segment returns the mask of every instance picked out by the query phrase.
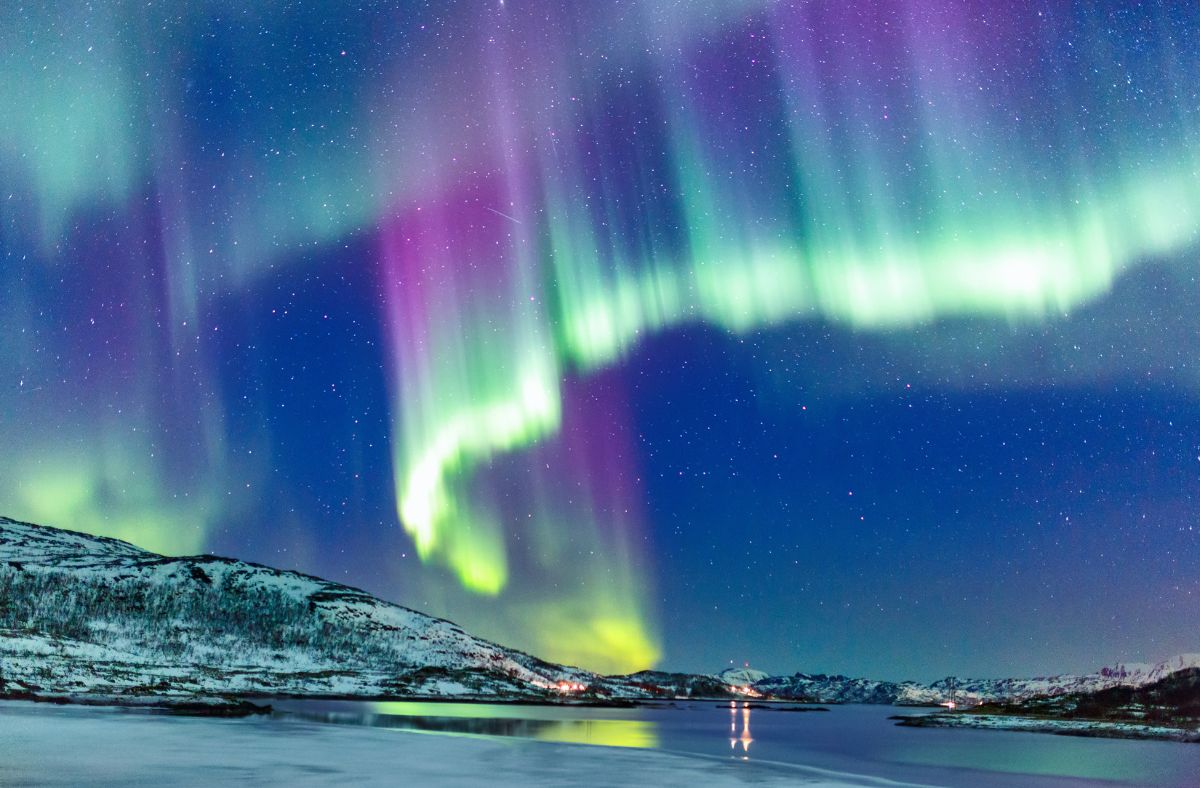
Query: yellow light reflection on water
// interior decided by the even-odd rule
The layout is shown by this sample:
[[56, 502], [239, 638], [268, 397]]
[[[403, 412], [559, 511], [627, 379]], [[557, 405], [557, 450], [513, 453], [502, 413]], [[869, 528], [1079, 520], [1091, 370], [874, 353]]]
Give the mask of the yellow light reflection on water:
[[372, 702], [370, 708], [372, 713], [382, 715], [413, 717], [434, 717], [468, 719], [553, 719], [539, 716], [540, 707], [516, 705], [438, 702], [400, 701], [389, 702]]
[[535, 738], [541, 741], [582, 744], [611, 747], [654, 748], [658, 746], [659, 741], [655, 723], [642, 720], [573, 720], [553, 723], [537, 733]]
[[741, 730], [739, 735], [738, 726], [738, 714], [739, 708], [736, 702], [731, 702], [729, 706], [730, 712], [730, 737], [729, 742], [731, 750], [736, 751], [740, 743], [743, 753], [747, 754], [753, 741], [750, 731], [750, 723], [751, 709], [748, 703], [743, 702], [740, 709], [741, 713]]
[[[467, 725], [462, 728], [448, 726], [445, 733], [454, 735], [497, 736], [488, 722], [507, 720], [529, 722], [528, 729], [510, 735], [526, 737], [541, 741], [611, 747], [654, 748], [659, 746], [657, 724], [651, 721], [627, 718], [631, 710], [596, 708], [577, 709], [569, 706], [547, 706], [399, 701], [370, 703], [373, 715], [420, 718], [427, 721], [438, 718], [467, 721], [476, 720], [480, 723], [478, 730], [473, 733]], [[421, 732], [440, 732], [425, 726]]]

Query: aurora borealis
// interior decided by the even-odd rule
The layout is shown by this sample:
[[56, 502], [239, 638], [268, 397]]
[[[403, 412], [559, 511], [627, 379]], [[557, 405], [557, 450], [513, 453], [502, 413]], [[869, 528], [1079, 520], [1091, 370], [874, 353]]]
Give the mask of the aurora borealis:
[[482, 635], [554, 659], [615, 672], [653, 666], [711, 671], [732, 658], [774, 669], [926, 674], [1091, 667], [1109, 658], [1158, 657], [1196, 647], [1183, 633], [1200, 612], [1200, 446], [1194, 354], [1200, 327], [1200, 8], [1184, 3], [863, 2], [494, 0], [362, 3], [116, 3], [53, 2], [0, 9], [0, 359], [10, 373], [0, 387], [0, 513], [123, 538], [164, 553], [213, 551], [329, 576], [455, 621]]

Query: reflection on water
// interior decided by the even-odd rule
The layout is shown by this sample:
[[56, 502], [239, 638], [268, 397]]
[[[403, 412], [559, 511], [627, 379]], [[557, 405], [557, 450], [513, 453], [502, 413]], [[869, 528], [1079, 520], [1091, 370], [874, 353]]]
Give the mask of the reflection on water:
[[1101, 780], [1110, 785], [1196, 786], [1200, 767], [1200, 746], [1161, 742], [1090, 739], [992, 731], [902, 728], [889, 719], [895, 709], [877, 706], [841, 706], [821, 714], [799, 713], [812, 710], [795, 704], [738, 701], [704, 702], [682, 700], [629, 708], [471, 703], [309, 701], [274, 699], [276, 718], [380, 727], [454, 735], [519, 737], [544, 741], [624, 747], [650, 748], [744, 761], [785, 764], [934, 785], [970, 785], [974, 788], [1010, 788], [1014, 784], [1052, 788], [1081, 788]]
[[501, 706], [459, 703], [379, 702], [364, 704], [328, 703], [306, 703], [300, 710], [285, 709], [282, 715], [319, 722], [430, 732], [453, 735], [493, 736], [529, 738], [543, 741], [617, 747], [654, 748], [660, 746], [655, 722], [638, 719], [595, 719], [596, 709], [574, 710], [568, 707]]
[[641, 720], [573, 720], [553, 723], [538, 731], [536, 736], [539, 740], [572, 743], [619, 747], [654, 748], [659, 744], [655, 723]]
[[750, 719], [751, 709], [748, 703], [743, 702], [741, 706], [741, 732], [738, 736], [738, 706], [736, 702], [730, 702], [730, 748], [736, 752], [737, 744], [741, 745], [743, 753], [743, 759], [748, 759], [749, 746], [753, 741], [750, 731]]
[[[403, 701], [387, 702], [310, 701], [296, 702], [282, 701], [275, 704], [278, 716], [324, 723], [365, 726], [456, 735], [514, 737], [553, 742], [636, 748], [658, 748], [662, 746], [661, 722], [651, 715], [672, 708], [675, 704], [629, 708]], [[751, 732], [751, 710], [758, 707], [744, 701], [728, 702], [729, 719], [728, 741], [732, 757], [749, 761], [750, 746], [754, 741]], [[719, 723], [700, 726], [716, 741], [721, 736]], [[725, 705], [707, 704], [696, 707], [688, 707], [719, 711]]]

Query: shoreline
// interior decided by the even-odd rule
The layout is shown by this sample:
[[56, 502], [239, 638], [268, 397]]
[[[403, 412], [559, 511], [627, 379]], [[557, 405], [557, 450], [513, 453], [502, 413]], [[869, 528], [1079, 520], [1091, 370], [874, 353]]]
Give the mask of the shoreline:
[[[439, 735], [415, 730], [398, 737], [395, 731], [363, 726], [328, 725], [299, 719], [227, 720], [173, 717], [168, 719], [68, 704], [45, 709], [0, 701], [0, 737], [19, 757], [0, 762], [0, 782], [31, 786], [120, 785], [132, 784], [205, 786], [233, 781], [248, 784], [393, 786], [397, 784], [528, 786], [592, 785], [619, 788], [633, 784], [672, 786], [840, 786], [915, 787], [914, 783], [798, 763], [768, 761], [760, 762], [651, 747], [608, 745], [514, 737]], [[73, 744], [63, 749], [64, 738]]]
[[205, 717], [243, 717], [270, 714], [273, 710], [270, 705], [260, 705], [235, 696], [224, 697], [216, 696], [160, 696], [148, 695], [132, 696], [80, 694], [76, 695], [58, 694], [42, 694], [26, 692], [0, 694], [0, 701], [24, 702], [54, 706], [73, 706], [141, 710], [152, 713]]
[[648, 699], [572, 699], [472, 696], [369, 695], [270, 693], [238, 693], [199, 695], [53, 693], [17, 692], [0, 693], [0, 701], [20, 701], [58, 706], [113, 707], [189, 716], [240, 717], [271, 714], [273, 710], [272, 701], [285, 701], [454, 704], [632, 709], [681, 703], [717, 703], [740, 702], [754, 703], [753, 709], [772, 710], [768, 704], [783, 707], [774, 710], [800, 712], [828, 711], [827, 704], [818, 705], [788, 700], [757, 699], [753, 701], [713, 697], [691, 697]]
[[948, 728], [1038, 733], [1091, 738], [1168, 741], [1182, 743], [1200, 743], [1200, 727], [1177, 725], [1158, 725], [1140, 722], [1088, 719], [1084, 718], [1076, 719], [996, 714], [938, 713], [924, 715], [895, 715], [888, 717], [902, 727], [925, 728]]

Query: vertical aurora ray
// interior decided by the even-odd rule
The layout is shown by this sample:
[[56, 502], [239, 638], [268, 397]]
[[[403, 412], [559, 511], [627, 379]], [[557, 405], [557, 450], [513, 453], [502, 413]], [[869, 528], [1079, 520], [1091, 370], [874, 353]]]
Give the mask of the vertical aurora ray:
[[[740, 332], [804, 318], [821, 318], [867, 329], [913, 326], [945, 316], [987, 316], [1021, 321], [1050, 319], [1106, 293], [1118, 275], [1145, 258], [1171, 254], [1194, 244], [1200, 224], [1200, 183], [1195, 170], [1196, 135], [1184, 124], [1148, 142], [1074, 124], [1037, 123], [1045, 99], [1026, 84], [1079, 21], [1059, 20], [1014, 50], [1003, 42], [1039, 20], [1023, 8], [999, 12], [1001, 34], [971, 9], [895, 3], [767, 4], [748, 20], [714, 28], [701, 40], [673, 23], [667, 45], [653, 56], [623, 54], [611, 71], [591, 72], [569, 48], [528, 36], [523, 45], [542, 52], [508, 55], [562, 79], [514, 102], [540, 108], [524, 121], [525, 145], [506, 127], [507, 149], [533, 149], [533, 163], [508, 158], [508, 173], [533, 170], [543, 202], [520, 212], [520, 248], [479, 236], [482, 227], [504, 228], [500, 195], [461, 197], [468, 210], [433, 209], [439, 231], [415, 248], [403, 221], [388, 234], [389, 277], [403, 449], [395, 456], [399, 512], [422, 554], [448, 563], [469, 587], [494, 595], [504, 587], [505, 541], [485, 511], [467, 510], [464, 481], [496, 456], [548, 437], [561, 423], [560, 366], [586, 373], [621, 359], [646, 333], [701, 321]], [[1080, 65], [1057, 90], [1098, 114], [1116, 98], [1109, 83], [1088, 78]], [[552, 299], [520, 310], [524, 287], [543, 280]], [[1096, 148], [1086, 170], [1064, 156], [1082, 148]], [[553, 531], [522, 531], [550, 551]], [[581, 538], [604, 526], [576, 520], [570, 526]]]
[[[652, 588], [639, 480], [632, 469], [636, 451], [627, 427], [631, 417], [619, 389], [602, 375], [568, 382], [563, 391], [561, 420], [558, 431], [527, 447], [505, 452], [455, 478], [457, 492], [504, 529], [509, 573], [502, 594], [469, 597], [428, 575], [420, 594], [453, 611], [465, 627], [523, 644], [538, 656], [609, 672], [624, 672], [655, 663], [661, 654], [656, 611], [650, 603]], [[607, 426], [597, 431], [597, 419]]]
[[[382, 233], [381, 255], [396, 407], [394, 456], [398, 513], [422, 557], [448, 566], [467, 590], [505, 598], [480, 621], [462, 611], [457, 617], [483, 631], [531, 645], [541, 655], [616, 671], [652, 665], [660, 652], [641, 590], [646, 581], [635, 549], [626, 507], [615, 507], [601, 522], [596, 502], [613, 491], [591, 491], [591, 476], [603, 477], [608, 470], [567, 454], [529, 460], [524, 483], [504, 495], [479, 493], [479, 470], [506, 454], [556, 433], [562, 425], [562, 372], [551, 317], [559, 291], [547, 280], [541, 188], [548, 184], [529, 168], [524, 137], [529, 120], [519, 110], [539, 98], [517, 95], [506, 73], [539, 62], [534, 53], [498, 32], [486, 38], [490, 47], [479, 78], [496, 105], [485, 121], [491, 157], [472, 152], [473, 173], [465, 179], [434, 171], [425, 178], [428, 194], [400, 210]], [[554, 495], [565, 481], [577, 487], [572, 497]], [[524, 514], [514, 511], [508, 500], [523, 502]], [[510, 572], [510, 559], [520, 557], [518, 571]]]
[[[584, 386], [569, 386], [564, 393], [563, 432], [521, 460], [528, 469], [523, 493], [509, 497], [525, 506], [500, 506], [510, 512], [510, 522], [526, 522], [531, 545], [525, 549], [523, 578], [541, 578], [535, 583], [524, 582], [513, 612], [506, 613], [506, 630], [518, 632], [548, 658], [570, 664], [588, 665], [607, 672], [624, 672], [656, 664], [662, 652], [651, 596], [650, 561], [643, 553], [646, 541], [639, 483], [631, 469], [636, 452], [625, 424], [630, 423], [626, 405], [609, 392], [603, 380]], [[607, 426], [596, 430], [597, 418]]]
[[[222, 505], [218, 490], [226, 468], [221, 411], [214, 406], [214, 378], [205, 378], [207, 348], [194, 326], [186, 339], [163, 329], [166, 280], [159, 213], [147, 207], [116, 220], [104, 215], [58, 242], [59, 262], [49, 269], [35, 255], [7, 255], [2, 276], [4, 311], [32, 284], [45, 283], [48, 270], [61, 277], [49, 291], [54, 294], [53, 309], [29, 299], [21, 317], [20, 330], [0, 341], [0, 353], [13, 372], [0, 396], [4, 435], [21, 451], [5, 453], [0, 462], [5, 508], [9, 515], [121, 538], [166, 554], [194, 554], [204, 549], [212, 522]], [[89, 258], [92, 249], [123, 250], [119, 259]], [[88, 258], [93, 270], [65, 262]], [[47, 430], [61, 438], [45, 440]]]
[[[64, 1], [0, 10], [0, 177], [7, 193], [0, 209], [0, 311], [6, 316], [0, 355], [19, 374], [17, 387], [1, 396], [3, 436], [26, 450], [0, 462], [0, 485], [8, 514], [123, 538], [166, 553], [198, 552], [210, 544], [214, 529], [264, 474], [259, 464], [231, 456], [244, 436], [229, 437], [223, 378], [241, 373], [222, 369], [220, 319], [226, 301], [254, 289], [264, 275], [305, 248], [331, 243], [372, 223], [376, 196], [365, 188], [369, 164], [341, 139], [357, 114], [349, 89], [361, 69], [372, 67], [373, 50], [364, 48], [352, 63], [335, 51], [313, 56], [308, 43], [325, 22], [305, 9], [272, 1], [238, 6], [215, 0], [179, 9], [122, 2], [99, 5]], [[341, 21], [343, 34], [362, 36], [375, 17]]]
[[123, 49], [126, 42], [119, 31], [118, 18], [102, 9], [86, 9], [79, 28], [62, 35], [46, 20], [75, 13], [78, 4], [66, 1], [48, 3], [41, 11], [9, 6], [0, 11], [0, 105], [6, 108], [0, 120], [0, 166], [7, 175], [6, 181], [30, 196], [34, 217], [32, 232], [46, 248], [67, 232], [69, 215], [82, 204], [116, 206], [131, 198], [138, 186], [138, 146], [142, 142], [141, 129], [129, 122], [128, 114], [137, 101]]
[[471, 510], [452, 487], [454, 472], [499, 452], [515, 448], [554, 430], [559, 424], [558, 374], [529, 272], [512, 260], [523, 257], [520, 234], [509, 232], [507, 225], [520, 221], [498, 217], [490, 206], [503, 203], [494, 183], [486, 182], [447, 197], [441, 204], [427, 202], [407, 212], [383, 232], [381, 256], [392, 346], [396, 349], [394, 384], [401, 392], [398, 431], [405, 449], [397, 459], [398, 511], [423, 557], [438, 556], [452, 567], [466, 586], [484, 593], [498, 593], [506, 581], [504, 536], [485, 511]]

